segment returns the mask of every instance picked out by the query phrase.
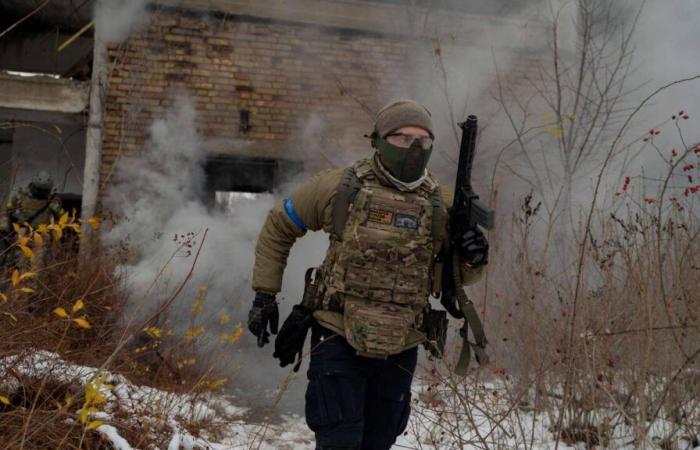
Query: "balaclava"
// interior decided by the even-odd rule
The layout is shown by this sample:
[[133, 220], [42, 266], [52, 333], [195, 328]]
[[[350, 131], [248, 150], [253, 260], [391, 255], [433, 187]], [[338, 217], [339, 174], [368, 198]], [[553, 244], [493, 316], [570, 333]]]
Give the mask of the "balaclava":
[[408, 148], [404, 148], [393, 145], [385, 139], [387, 135], [403, 127], [412, 126], [423, 128], [433, 137], [433, 128], [430, 112], [423, 106], [413, 100], [399, 99], [391, 102], [382, 108], [375, 117], [375, 126], [372, 135], [372, 144], [377, 150], [381, 164], [393, 177], [400, 181], [409, 183], [417, 180], [424, 175], [432, 150], [432, 146], [428, 149], [423, 149], [418, 139]]

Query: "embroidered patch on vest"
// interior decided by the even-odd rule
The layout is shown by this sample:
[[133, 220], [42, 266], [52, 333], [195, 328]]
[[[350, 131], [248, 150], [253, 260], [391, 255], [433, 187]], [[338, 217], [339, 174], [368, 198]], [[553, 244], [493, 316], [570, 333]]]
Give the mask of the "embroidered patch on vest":
[[397, 213], [394, 223], [394, 226], [401, 228], [418, 229], [418, 217], [406, 214]]
[[392, 225], [394, 216], [393, 211], [376, 208], [370, 208], [368, 212], [368, 221], [375, 222], [387, 225]]

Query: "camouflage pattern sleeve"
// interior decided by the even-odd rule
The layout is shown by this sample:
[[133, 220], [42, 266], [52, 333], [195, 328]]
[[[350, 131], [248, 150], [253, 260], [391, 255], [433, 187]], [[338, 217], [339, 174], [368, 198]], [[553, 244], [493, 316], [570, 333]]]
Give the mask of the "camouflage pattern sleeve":
[[304, 235], [307, 230], [315, 231], [323, 229], [328, 232], [332, 229], [332, 209], [336, 191], [344, 169], [333, 169], [318, 173], [297, 188], [293, 193], [276, 204], [270, 211], [260, 233], [256, 247], [252, 286], [255, 291], [277, 293], [281, 289], [283, 274], [290, 250], [296, 239]]
[[[465, 287], [476, 283], [482, 279], [484, 270], [484, 266], [483, 266], [472, 269], [468, 269], [462, 268], [461, 275], [462, 282]], [[440, 187], [442, 192], [444, 208], [446, 209], [452, 206], [453, 200], [453, 195], [451, 191], [443, 186]], [[445, 230], [444, 231], [445, 241], [447, 238], [447, 219], [444, 223]], [[445, 209], [443, 218], [447, 218], [447, 212]], [[447, 243], [443, 242], [443, 247]]]

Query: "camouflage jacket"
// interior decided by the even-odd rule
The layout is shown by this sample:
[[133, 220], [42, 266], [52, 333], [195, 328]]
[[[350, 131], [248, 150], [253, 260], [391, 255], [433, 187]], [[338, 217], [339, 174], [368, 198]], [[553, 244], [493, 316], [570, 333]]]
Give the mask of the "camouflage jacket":
[[[305, 229], [300, 228], [290, 217], [285, 208], [285, 201], [281, 200], [270, 211], [259, 235], [255, 251], [252, 287], [256, 291], [275, 293], [280, 291], [289, 252], [296, 239], [304, 236], [307, 230], [315, 231], [322, 230], [330, 234], [333, 230], [333, 208], [340, 181], [345, 168], [338, 168], [320, 172], [295, 189], [288, 197], [299, 220], [305, 225]], [[463, 284], [468, 285], [475, 283], [481, 278], [482, 268], [462, 273]], [[442, 188], [444, 212], [443, 217], [447, 217], [446, 209], [452, 204], [452, 194], [447, 190]], [[377, 172], [377, 178], [388, 187], [392, 185]], [[443, 241], [447, 239], [446, 219], [443, 228]]]

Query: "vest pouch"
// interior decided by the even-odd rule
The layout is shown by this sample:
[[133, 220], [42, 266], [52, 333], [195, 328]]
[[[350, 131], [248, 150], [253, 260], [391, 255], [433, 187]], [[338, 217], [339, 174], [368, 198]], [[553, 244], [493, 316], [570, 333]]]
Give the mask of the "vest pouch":
[[348, 264], [345, 269], [343, 281], [343, 291], [347, 294], [360, 297], [367, 297], [369, 290], [372, 277], [373, 267], [369, 265], [364, 265], [353, 262]]
[[390, 303], [370, 301], [355, 297], [346, 296], [344, 303], [344, 327], [346, 339], [350, 344], [361, 355], [376, 358], [385, 358], [389, 355], [400, 353], [406, 346], [407, 338], [415, 320], [414, 310], [410, 307]]

